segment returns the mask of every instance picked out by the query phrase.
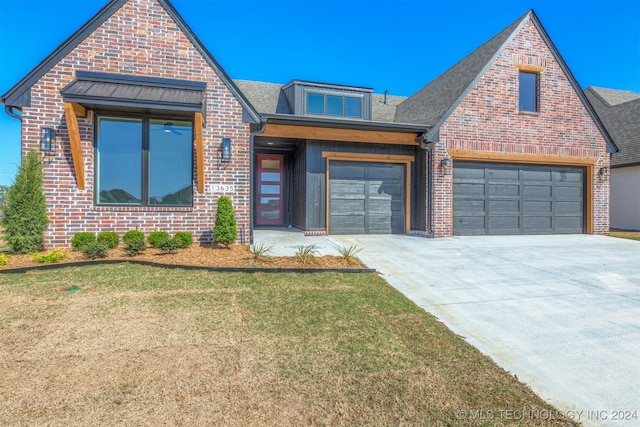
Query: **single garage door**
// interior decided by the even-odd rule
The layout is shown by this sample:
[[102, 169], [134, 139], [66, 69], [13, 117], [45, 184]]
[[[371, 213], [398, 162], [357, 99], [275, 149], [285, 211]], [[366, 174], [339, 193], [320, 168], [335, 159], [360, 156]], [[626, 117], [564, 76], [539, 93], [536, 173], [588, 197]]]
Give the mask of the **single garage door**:
[[381, 234], [404, 233], [405, 219], [405, 165], [369, 162], [330, 161], [329, 166], [329, 234]]
[[585, 203], [584, 188], [585, 168], [575, 167], [462, 162], [454, 162], [453, 174], [454, 235], [496, 235], [519, 234], [568, 234], [584, 232]]

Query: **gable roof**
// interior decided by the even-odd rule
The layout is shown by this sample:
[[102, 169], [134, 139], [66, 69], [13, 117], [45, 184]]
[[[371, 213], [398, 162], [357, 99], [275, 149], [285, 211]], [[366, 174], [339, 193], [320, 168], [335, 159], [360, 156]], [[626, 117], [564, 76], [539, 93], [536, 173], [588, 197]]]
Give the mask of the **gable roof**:
[[611, 166], [626, 166], [640, 164], [640, 94], [635, 92], [595, 87], [588, 87], [585, 91], [586, 96], [621, 152], [612, 154]]
[[[239, 89], [246, 95], [248, 99], [260, 114], [273, 115], [291, 115], [293, 114], [284, 92], [282, 89], [288, 85], [244, 80], [234, 80]], [[372, 122], [393, 123], [398, 105], [408, 97], [387, 95], [385, 104], [385, 95], [379, 94], [372, 94]]]
[[433, 126], [426, 139], [430, 141], [437, 141], [439, 137], [439, 129], [446, 120], [482, 76], [486, 70], [504, 50], [508, 44], [526, 23], [531, 20], [582, 102], [607, 142], [607, 151], [612, 152], [619, 151], [602, 123], [587, 100], [581, 88], [532, 9], [528, 12], [441, 75], [398, 106], [394, 120], [409, 123], [420, 123]]
[[[30, 89], [39, 79], [91, 34], [129, 0], [110, 0], [107, 4], [41, 62], [6, 93], [0, 97], [0, 101], [7, 106], [21, 107], [30, 105]], [[259, 116], [253, 107], [204, 45], [195, 34], [168, 0], [153, 0], [158, 2], [170, 16], [181, 30], [216, 73], [240, 103], [253, 121], [259, 121]]]
[[510, 25], [441, 75], [399, 105], [396, 112], [395, 120], [410, 123], [420, 123], [435, 126], [450, 114], [492, 62], [507, 40], [513, 37], [524, 20], [526, 15]]

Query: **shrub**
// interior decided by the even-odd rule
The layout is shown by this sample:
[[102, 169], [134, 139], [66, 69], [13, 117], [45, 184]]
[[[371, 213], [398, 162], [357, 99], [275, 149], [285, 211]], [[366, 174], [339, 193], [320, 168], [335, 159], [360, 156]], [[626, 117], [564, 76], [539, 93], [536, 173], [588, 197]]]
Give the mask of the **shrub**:
[[264, 242], [255, 243], [250, 246], [250, 251], [253, 256], [252, 261], [256, 263], [263, 261], [269, 261], [271, 258], [270, 254], [273, 252], [273, 246], [267, 245]]
[[119, 237], [118, 233], [111, 231], [103, 231], [98, 234], [97, 238], [97, 242], [105, 243], [109, 249], [113, 249], [118, 247], [119, 241]]
[[305, 264], [311, 263], [316, 261], [315, 257], [319, 254], [316, 243], [311, 245], [303, 246], [298, 246], [295, 253], [295, 259], [299, 262]]
[[88, 232], [78, 232], [74, 234], [74, 235], [71, 241], [71, 246], [75, 249], [81, 251], [87, 245], [96, 242], [96, 237], [94, 233]]
[[144, 242], [145, 238], [144, 233], [140, 231], [136, 230], [129, 230], [124, 234], [123, 238], [123, 242], [127, 245], [132, 241], [137, 240], [141, 240]]
[[68, 256], [59, 249], [56, 249], [48, 253], [37, 253], [33, 255], [33, 260], [38, 263], [56, 263], [61, 261]]
[[237, 225], [234, 211], [230, 197], [222, 196], [218, 199], [217, 205], [217, 209], [214, 227], [213, 230], [214, 239], [215, 243], [227, 246], [234, 243], [237, 238]]
[[179, 242], [174, 238], [162, 241], [157, 247], [162, 250], [168, 253], [176, 253], [178, 248], [179, 248]]
[[45, 197], [43, 189], [43, 163], [37, 151], [29, 151], [18, 171], [14, 184], [3, 191], [0, 209], [4, 214], [0, 219], [0, 229], [3, 229], [3, 240], [9, 245], [10, 251], [17, 253], [26, 253], [38, 251], [42, 246], [44, 239], [44, 234], [49, 221], [47, 215]]
[[345, 262], [350, 265], [354, 263], [358, 260], [356, 255], [363, 249], [356, 245], [352, 245], [348, 247], [346, 246], [342, 246], [338, 247], [338, 251], [343, 262]]
[[0, 253], [0, 268], [4, 267], [7, 263], [9, 258], [6, 254]]
[[174, 238], [178, 243], [178, 247], [182, 249], [189, 247], [193, 242], [193, 238], [192, 233], [188, 232], [176, 232], [174, 236]]
[[144, 239], [132, 239], [125, 243], [125, 251], [127, 255], [133, 257], [144, 251], [147, 247], [146, 243]]
[[151, 232], [147, 239], [148, 243], [153, 247], [155, 248], [159, 248], [162, 243], [170, 239], [170, 236], [168, 232], [164, 231], [153, 231], [155, 232]]
[[101, 241], [97, 241], [88, 244], [82, 248], [82, 251], [85, 257], [85, 258], [92, 259], [103, 258], [107, 257], [108, 253], [109, 246], [107, 242]]

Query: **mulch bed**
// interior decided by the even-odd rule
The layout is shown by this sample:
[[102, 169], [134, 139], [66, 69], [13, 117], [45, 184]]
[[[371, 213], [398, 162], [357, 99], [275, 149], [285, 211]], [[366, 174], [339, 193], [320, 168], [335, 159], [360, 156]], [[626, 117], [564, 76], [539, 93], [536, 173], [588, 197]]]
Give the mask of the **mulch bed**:
[[[106, 261], [141, 262], [172, 266], [198, 267], [228, 269], [347, 269], [366, 269], [366, 266], [356, 259], [349, 263], [340, 257], [328, 255], [316, 257], [310, 262], [304, 263], [293, 257], [272, 257], [255, 260], [247, 245], [233, 245], [228, 248], [224, 247], [199, 246], [194, 245], [188, 248], [179, 250], [175, 253], [169, 253], [153, 248], [149, 248], [139, 255], [132, 257], [128, 256], [121, 247], [110, 250], [107, 258], [102, 258], [96, 261]], [[24, 255], [10, 255], [7, 263], [0, 270], [11, 270], [46, 266], [51, 264], [36, 263], [33, 259], [33, 253]], [[66, 254], [66, 258], [55, 265], [86, 263], [91, 261], [84, 257], [83, 253], [70, 249], [61, 249]]]

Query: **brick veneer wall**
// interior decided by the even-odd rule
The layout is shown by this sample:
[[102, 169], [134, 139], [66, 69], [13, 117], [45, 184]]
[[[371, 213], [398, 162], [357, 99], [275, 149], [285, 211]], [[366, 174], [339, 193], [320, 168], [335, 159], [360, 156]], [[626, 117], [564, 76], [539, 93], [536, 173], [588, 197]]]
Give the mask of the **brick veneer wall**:
[[[598, 177], [598, 171], [603, 167], [609, 167], [610, 157], [606, 150], [606, 142], [583, 104], [532, 22], [528, 21], [467, 95], [440, 129], [440, 141], [434, 149], [433, 164], [436, 169], [433, 186], [433, 228], [435, 237], [450, 236], [453, 232], [453, 207], [452, 176], [438, 173], [437, 166], [444, 157], [448, 155], [446, 149], [470, 150], [508, 153], [550, 155], [577, 157], [594, 157], [599, 159], [593, 170], [593, 233], [606, 233], [609, 229], [609, 180]], [[539, 114], [520, 113], [518, 105], [518, 72], [514, 59], [524, 57], [546, 66], [539, 78]]]
[[[250, 197], [249, 168], [249, 125], [242, 122], [242, 106], [158, 2], [145, 0], [130, 0], [40, 79], [31, 89], [31, 107], [23, 108], [23, 154], [38, 147], [39, 134], [42, 127], [54, 127], [58, 129], [58, 139], [61, 146], [55, 159], [45, 167], [44, 187], [50, 221], [45, 240], [47, 246], [68, 246], [74, 233], [80, 231], [97, 232], [109, 229], [121, 233], [131, 229], [138, 229], [147, 233], [156, 230], [193, 232], [195, 240], [203, 243], [210, 242], [219, 193], [212, 192], [214, 184], [234, 185], [234, 192], [226, 194], [232, 198], [237, 217], [239, 230], [249, 234], [249, 201]], [[78, 190], [74, 171], [60, 90], [73, 80], [77, 70], [199, 81], [207, 83], [205, 128], [203, 134], [205, 169], [205, 190], [203, 194], [197, 193], [195, 163], [193, 177], [193, 208], [145, 207], [108, 207], [94, 205], [94, 124], [87, 118], [78, 118], [85, 171], [85, 190]], [[231, 164], [219, 165], [221, 137], [231, 138], [233, 154]]]

